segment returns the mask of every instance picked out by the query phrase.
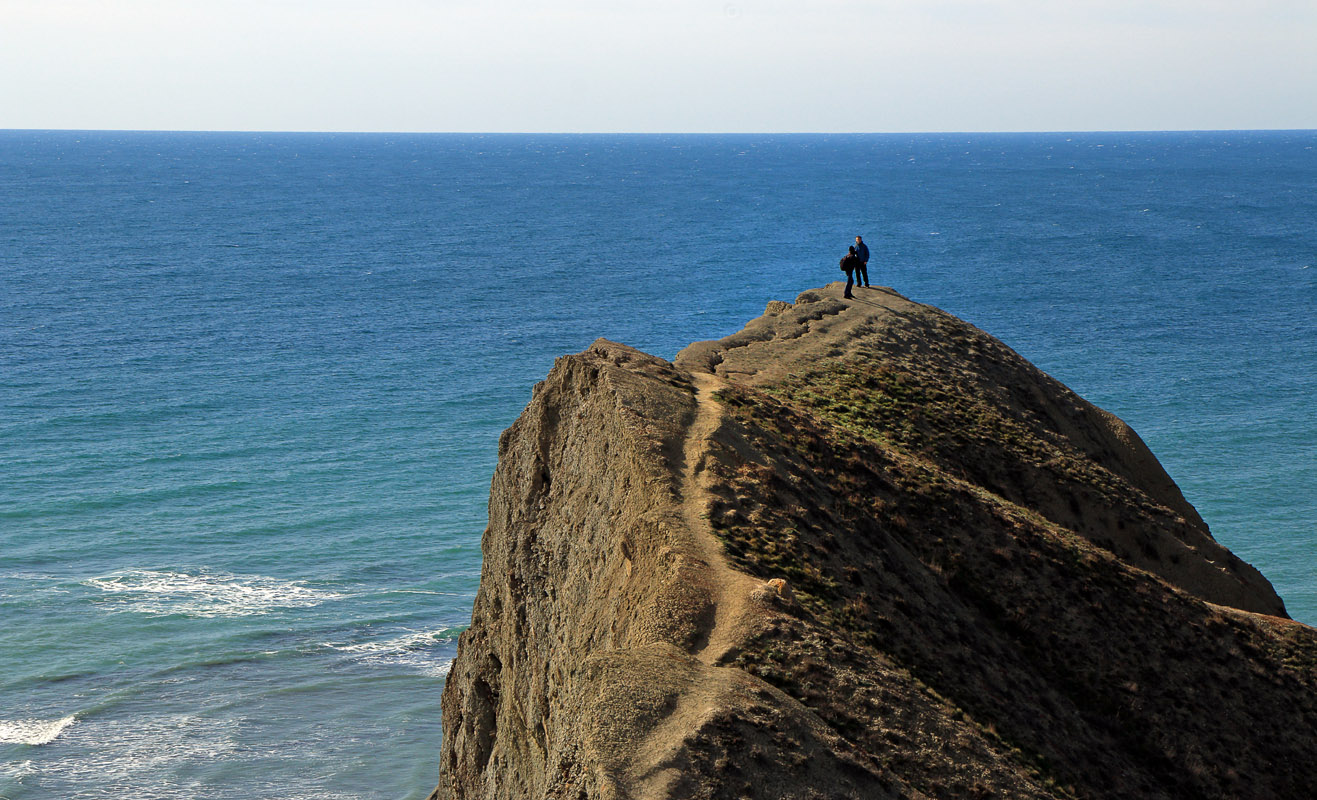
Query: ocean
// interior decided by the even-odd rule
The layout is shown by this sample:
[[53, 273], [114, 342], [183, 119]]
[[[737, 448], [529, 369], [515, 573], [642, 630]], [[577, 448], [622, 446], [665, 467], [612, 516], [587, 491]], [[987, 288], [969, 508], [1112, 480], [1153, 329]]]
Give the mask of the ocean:
[[1224, 544], [1264, 571], [1297, 619], [1317, 624], [1317, 132], [844, 135], [401, 135], [0, 131], [0, 799], [161, 798], [419, 800], [437, 783], [441, 687], [478, 586], [482, 529], [499, 433], [514, 420], [555, 358], [605, 337], [669, 358], [688, 342], [732, 334], [773, 300], [840, 278], [836, 263], [857, 233], [870, 245], [872, 279], [969, 320], [1136, 428]]

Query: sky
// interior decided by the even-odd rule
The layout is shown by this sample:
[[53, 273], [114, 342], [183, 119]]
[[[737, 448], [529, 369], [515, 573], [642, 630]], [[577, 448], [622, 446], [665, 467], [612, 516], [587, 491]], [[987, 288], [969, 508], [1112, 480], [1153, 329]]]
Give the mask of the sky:
[[73, 129], [528, 132], [841, 132], [1166, 130], [1317, 128], [1317, 0], [568, 0], [0, 0], [0, 128]]

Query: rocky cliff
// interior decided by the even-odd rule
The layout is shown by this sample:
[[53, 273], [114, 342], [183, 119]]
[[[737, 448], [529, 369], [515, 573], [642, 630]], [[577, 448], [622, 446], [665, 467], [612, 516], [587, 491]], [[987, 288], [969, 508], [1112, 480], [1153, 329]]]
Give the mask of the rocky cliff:
[[1221, 546], [1136, 434], [1116, 417], [1088, 403], [974, 326], [887, 290], [865, 289], [848, 301], [836, 284], [778, 303], [734, 337], [691, 345], [671, 363], [601, 339], [582, 354], [561, 358], [500, 442], [479, 593], [444, 692], [440, 798], [986, 798], [990, 797], [1311, 798], [1317, 789], [1317, 634], [1292, 620], [1265, 578]]

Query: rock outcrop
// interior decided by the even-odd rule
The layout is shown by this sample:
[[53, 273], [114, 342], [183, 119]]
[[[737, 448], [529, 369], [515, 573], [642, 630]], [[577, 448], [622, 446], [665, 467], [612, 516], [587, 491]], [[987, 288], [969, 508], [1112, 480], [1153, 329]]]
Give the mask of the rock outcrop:
[[500, 443], [479, 594], [444, 691], [441, 778], [434, 799], [551, 798], [986, 798], [990, 797], [1307, 798], [1317, 794], [1317, 632], [1290, 619], [1266, 578], [1221, 546], [1136, 434], [973, 326], [887, 290], [861, 290], [848, 302], [836, 284], [778, 303], [734, 337], [691, 345], [671, 363], [601, 339], [583, 354], [561, 358]]

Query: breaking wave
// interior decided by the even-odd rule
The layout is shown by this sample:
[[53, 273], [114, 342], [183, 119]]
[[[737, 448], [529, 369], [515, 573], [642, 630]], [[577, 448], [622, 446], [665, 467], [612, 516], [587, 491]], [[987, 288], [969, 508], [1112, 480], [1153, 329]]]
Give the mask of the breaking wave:
[[[179, 787], [160, 780], [159, 776], [178, 769], [191, 769], [240, 756], [241, 752], [236, 740], [238, 725], [237, 720], [209, 720], [189, 715], [175, 714], [154, 718], [133, 718], [124, 720], [88, 719], [78, 737], [94, 744], [68, 758], [30, 759], [0, 764], [0, 774], [43, 792], [42, 796], [55, 796], [71, 800], [97, 800], [106, 796], [106, 787], [133, 788], [121, 796], [130, 796], [136, 800], [168, 800], [179, 796]], [[191, 796], [214, 797], [205, 792]]]
[[52, 742], [65, 730], [76, 722], [76, 717], [71, 715], [52, 721], [32, 719], [18, 720], [0, 720], [0, 743], [12, 743], [32, 745], [43, 745]]
[[256, 615], [280, 609], [312, 607], [345, 596], [338, 593], [309, 587], [302, 581], [288, 581], [267, 577], [202, 572], [198, 574], [147, 570], [130, 570], [84, 581], [84, 585], [106, 592], [105, 604], [121, 606], [118, 610], [158, 615], [181, 614], [198, 617], [230, 617]]
[[448, 628], [429, 631], [409, 632], [403, 635], [385, 639], [349, 644], [326, 642], [324, 646], [358, 657], [363, 663], [398, 665], [415, 669], [423, 674], [436, 677], [446, 676], [451, 666], [451, 659], [439, 657], [434, 650], [436, 646], [455, 642], [458, 632]]

